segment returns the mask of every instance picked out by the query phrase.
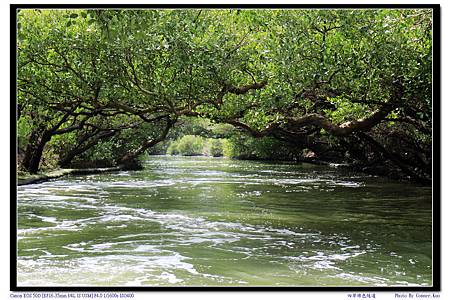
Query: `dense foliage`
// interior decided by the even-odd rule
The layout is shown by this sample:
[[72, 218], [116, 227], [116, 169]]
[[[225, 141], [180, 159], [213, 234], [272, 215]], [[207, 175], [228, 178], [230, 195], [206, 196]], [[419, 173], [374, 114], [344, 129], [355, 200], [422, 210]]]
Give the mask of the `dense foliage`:
[[[137, 166], [138, 157], [178, 131], [185, 117], [207, 118], [218, 124], [228, 124], [238, 128], [229, 135], [230, 149], [252, 155], [232, 155], [248, 158], [267, 158], [280, 157], [277, 153], [290, 153], [283, 158], [296, 159], [307, 156], [320, 160], [349, 163], [367, 170], [384, 170], [386, 174], [399, 172], [412, 179], [425, 182], [431, 180], [432, 152], [432, 11], [427, 9], [281, 10], [30, 10], [18, 10], [17, 45], [18, 130], [19, 162], [21, 169], [36, 173], [39, 168], [91, 164]], [[243, 133], [262, 140], [254, 141]]]
[[220, 157], [225, 156], [226, 149], [228, 148], [228, 144], [227, 140], [223, 139], [213, 138], [204, 138], [200, 136], [189, 135], [185, 135], [178, 139], [173, 141], [168, 145], [166, 153], [169, 155], [197, 156], [203, 155], [204, 156]]

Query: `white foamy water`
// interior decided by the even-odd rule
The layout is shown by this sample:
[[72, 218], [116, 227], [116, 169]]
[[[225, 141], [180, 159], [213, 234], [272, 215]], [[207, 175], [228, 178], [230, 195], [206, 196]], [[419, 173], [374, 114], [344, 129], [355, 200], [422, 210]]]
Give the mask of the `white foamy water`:
[[[255, 163], [254, 171], [247, 163], [241, 166], [222, 160], [188, 159], [157, 160], [144, 171], [74, 177], [18, 188], [19, 230], [18, 285], [31, 286], [41, 285], [58, 286], [224, 285], [313, 285], [315, 281], [322, 285], [394, 285], [404, 281], [410, 284], [425, 284], [429, 278], [427, 252], [428, 246], [424, 243], [411, 246], [411, 253], [393, 256], [391, 248], [402, 252], [395, 244], [398, 227], [403, 225], [390, 218], [379, 218], [387, 210], [395, 214], [397, 207], [386, 208], [387, 203], [380, 195], [372, 196], [367, 184], [359, 177], [340, 178], [320, 171], [289, 170], [288, 166], [269, 166]], [[405, 227], [400, 233], [415, 232], [413, 228]]]

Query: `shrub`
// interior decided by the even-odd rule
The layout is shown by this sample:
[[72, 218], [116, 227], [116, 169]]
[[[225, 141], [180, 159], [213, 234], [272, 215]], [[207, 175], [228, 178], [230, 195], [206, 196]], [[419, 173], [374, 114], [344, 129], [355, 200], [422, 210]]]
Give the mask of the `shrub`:
[[179, 155], [190, 156], [203, 155], [208, 156], [219, 157], [224, 156], [224, 146], [226, 142], [226, 139], [218, 139], [210, 138], [206, 139], [199, 136], [190, 135], [186, 135], [172, 142], [171, 141], [167, 149], [166, 154], [171, 155]]
[[223, 139], [209, 139], [209, 146], [207, 150], [207, 153], [209, 156], [218, 157], [224, 156], [224, 151], [223, 147], [224, 141]]
[[197, 136], [191, 135], [188, 135], [184, 136], [179, 140], [177, 149], [178, 149], [180, 155], [190, 156], [201, 155], [203, 154], [203, 150], [204, 146], [203, 138]]
[[191, 135], [186, 135], [181, 138], [175, 141], [170, 144], [167, 151], [167, 154], [172, 155], [183, 155], [188, 156], [203, 155], [204, 143], [203, 138], [197, 136]]

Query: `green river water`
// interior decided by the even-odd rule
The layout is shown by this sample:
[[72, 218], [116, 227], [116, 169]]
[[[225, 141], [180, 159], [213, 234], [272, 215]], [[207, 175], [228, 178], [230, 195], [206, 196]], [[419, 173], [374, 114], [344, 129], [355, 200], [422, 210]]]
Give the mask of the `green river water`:
[[417, 186], [359, 174], [349, 174], [330, 167], [228, 160], [219, 158], [154, 156], [147, 161], [144, 170], [62, 178], [54, 181], [18, 187], [18, 249], [17, 272], [18, 286], [321, 286], [428, 286], [432, 284], [432, 231], [431, 188]]

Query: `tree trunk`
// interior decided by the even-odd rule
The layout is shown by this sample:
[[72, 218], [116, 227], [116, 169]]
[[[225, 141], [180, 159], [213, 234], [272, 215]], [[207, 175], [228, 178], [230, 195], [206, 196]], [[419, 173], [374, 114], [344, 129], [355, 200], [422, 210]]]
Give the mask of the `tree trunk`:
[[83, 146], [81, 145], [86, 141], [87, 141], [89, 137], [85, 139], [84, 139], [71, 150], [63, 157], [60, 159], [59, 164], [61, 167], [65, 167], [69, 166], [74, 158], [85, 152], [96, 145], [103, 139], [110, 137], [116, 134], [116, 131], [111, 130], [111, 131], [104, 132], [96, 135], [93, 140]]
[[158, 137], [154, 139], [146, 140], [142, 143], [140, 147], [133, 151], [126, 154], [122, 158], [118, 163], [126, 168], [135, 169], [139, 168], [139, 165], [136, 161], [137, 157], [143, 153], [148, 149], [154, 146], [165, 139], [171, 128], [176, 122], [172, 120], [168, 119], [166, 125], [164, 129]]
[[362, 133], [358, 133], [358, 137], [359, 137], [373, 147], [378, 151], [384, 154], [385, 158], [386, 158], [399, 168], [402, 172], [408, 176], [413, 180], [420, 183], [428, 185], [431, 184], [432, 179], [431, 178], [431, 174], [427, 174], [426, 170], [421, 169], [418, 165], [411, 161], [408, 161], [402, 158], [397, 154], [390, 152], [373, 138], [367, 134], [360, 132]]
[[23, 168], [30, 173], [34, 174], [38, 172], [43, 153], [45, 146], [50, 140], [52, 135], [50, 131], [46, 130], [43, 133], [40, 139], [36, 140], [38, 137], [39, 128], [30, 135], [29, 143], [25, 152], [25, 156], [22, 163]]

